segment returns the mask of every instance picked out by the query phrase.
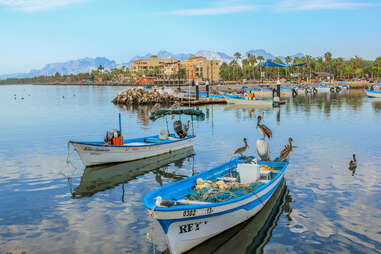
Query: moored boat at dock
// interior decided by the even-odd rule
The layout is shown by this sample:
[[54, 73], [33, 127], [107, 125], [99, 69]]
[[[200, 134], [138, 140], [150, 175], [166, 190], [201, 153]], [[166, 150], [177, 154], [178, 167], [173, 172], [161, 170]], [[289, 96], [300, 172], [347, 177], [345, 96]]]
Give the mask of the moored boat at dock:
[[[255, 157], [239, 157], [218, 166], [182, 180], [164, 186], [148, 194], [144, 200], [145, 205], [152, 213], [153, 218], [158, 221], [167, 237], [169, 248], [172, 253], [182, 253], [189, 250], [203, 242], [245, 221], [258, 213], [277, 190], [286, 173], [286, 169], [288, 165], [288, 160], [283, 162], [263, 161], [256, 162]], [[225, 192], [216, 193], [210, 200], [211, 195], [205, 195], [213, 192], [198, 184], [211, 183], [214, 181], [220, 182]], [[230, 181], [231, 190], [227, 191], [223, 187], [225, 181]], [[204, 195], [199, 196], [197, 190], [205, 190]], [[201, 197], [206, 199], [195, 200], [191, 197]], [[162, 204], [173, 204], [169, 207]], [[240, 194], [237, 194], [236, 190], [240, 190]]]
[[273, 105], [273, 100], [271, 99], [256, 98], [250, 99], [246, 97], [242, 96], [230, 95], [225, 95], [225, 100], [226, 98], [227, 103], [232, 104], [246, 105], [251, 106], [268, 107], [272, 107]]
[[370, 98], [381, 98], [381, 84], [377, 84], [379, 85], [374, 85], [369, 88], [371, 89], [365, 89], [365, 91], [366, 95]]

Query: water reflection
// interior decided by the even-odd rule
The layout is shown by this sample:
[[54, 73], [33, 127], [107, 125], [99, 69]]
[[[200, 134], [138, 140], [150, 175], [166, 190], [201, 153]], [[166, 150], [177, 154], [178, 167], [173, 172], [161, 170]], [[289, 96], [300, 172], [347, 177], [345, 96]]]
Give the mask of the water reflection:
[[[163, 185], [162, 177], [171, 179], [176, 181], [188, 176], [175, 173], [176, 172], [168, 172], [168, 168], [163, 167], [173, 162], [177, 168], [181, 168], [185, 159], [194, 156], [194, 150], [192, 147], [162, 155], [141, 160], [123, 163], [101, 166], [89, 167], [85, 169], [80, 181], [80, 184], [77, 186], [72, 194], [73, 198], [78, 198], [89, 197], [99, 192], [113, 188], [118, 185], [127, 183], [132, 180], [153, 170], [157, 183]], [[124, 191], [122, 191], [122, 195], [124, 195]]]

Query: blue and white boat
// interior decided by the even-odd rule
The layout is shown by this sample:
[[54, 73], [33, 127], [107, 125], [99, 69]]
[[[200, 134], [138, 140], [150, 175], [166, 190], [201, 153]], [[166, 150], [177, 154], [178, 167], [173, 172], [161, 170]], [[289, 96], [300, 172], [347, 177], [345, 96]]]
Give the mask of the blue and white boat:
[[132, 161], [151, 157], [179, 150], [184, 148], [193, 146], [195, 137], [196, 136], [190, 135], [184, 138], [180, 138], [173, 134], [171, 135], [159, 135], [140, 138], [126, 139], [123, 145], [109, 145], [102, 141], [69, 141], [73, 146], [85, 166], [91, 166], [112, 163]]
[[234, 104], [251, 106], [260, 107], [272, 107], [273, 105], [273, 99], [256, 98], [250, 99], [246, 96], [238, 95], [232, 95], [226, 94], [225, 96], [224, 94], [225, 99], [228, 104]]
[[316, 86], [311, 86], [314, 88], [316, 88], [318, 93], [326, 93], [330, 92], [331, 87], [330, 87], [326, 85], [320, 84]]
[[[262, 161], [256, 162], [254, 157], [239, 157], [218, 166], [182, 180], [169, 184], [149, 193], [144, 199], [144, 203], [146, 208], [151, 211], [151, 215], [161, 226], [165, 234], [168, 241], [169, 248], [172, 253], [182, 253], [187, 251], [207, 240], [242, 222], [247, 220], [259, 212], [276, 191], [285, 175], [288, 164], [288, 160], [284, 162]], [[212, 181], [216, 181], [220, 179], [233, 179], [234, 174], [238, 180], [239, 184], [250, 183], [257, 187], [251, 187], [241, 195], [218, 202], [189, 201], [189, 194], [193, 192], [200, 179]], [[173, 206], [166, 206], [161, 204], [175, 203]]]
[[377, 84], [379, 85], [374, 85], [369, 89], [365, 89], [365, 92], [369, 98], [381, 98], [381, 84]]

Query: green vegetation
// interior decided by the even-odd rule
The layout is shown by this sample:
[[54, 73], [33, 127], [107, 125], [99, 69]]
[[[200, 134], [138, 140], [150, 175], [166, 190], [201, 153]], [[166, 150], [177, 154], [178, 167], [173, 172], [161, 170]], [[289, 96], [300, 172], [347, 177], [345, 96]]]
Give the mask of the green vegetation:
[[229, 81], [236, 81], [244, 79], [249, 80], [261, 80], [261, 72], [264, 72], [263, 80], [277, 80], [278, 78], [292, 81], [303, 80], [312, 80], [310, 79], [322, 80], [327, 79], [328, 75], [331, 79], [340, 80], [373, 80], [377, 81], [381, 76], [381, 56], [373, 61], [363, 59], [359, 57], [354, 57], [345, 61], [342, 57], [334, 58], [330, 52], [325, 53], [323, 57], [313, 58], [308, 55], [300, 58], [298, 57], [292, 58], [289, 56], [285, 57], [285, 62], [278, 58], [272, 59], [273, 62], [289, 64], [297, 64], [306, 63], [306, 65], [299, 67], [285, 68], [263, 67], [264, 62], [264, 58], [260, 56], [256, 57], [248, 54], [247, 58], [242, 59], [241, 64], [237, 64], [242, 55], [238, 52], [234, 54], [235, 59], [228, 63], [223, 63], [220, 68], [220, 76], [222, 80]]

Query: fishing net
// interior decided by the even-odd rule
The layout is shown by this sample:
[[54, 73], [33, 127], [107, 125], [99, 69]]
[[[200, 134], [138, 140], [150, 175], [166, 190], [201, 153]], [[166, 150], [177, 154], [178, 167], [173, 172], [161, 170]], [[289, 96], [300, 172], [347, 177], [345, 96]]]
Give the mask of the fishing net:
[[265, 184], [261, 182], [255, 182], [243, 187], [239, 185], [233, 186], [228, 190], [222, 190], [218, 188], [212, 187], [205, 187], [199, 190], [193, 189], [184, 199], [195, 201], [212, 202], [212, 203], [225, 201], [242, 196], [255, 190]]

